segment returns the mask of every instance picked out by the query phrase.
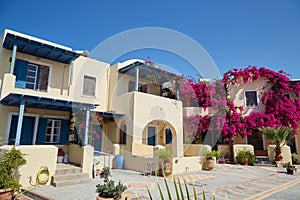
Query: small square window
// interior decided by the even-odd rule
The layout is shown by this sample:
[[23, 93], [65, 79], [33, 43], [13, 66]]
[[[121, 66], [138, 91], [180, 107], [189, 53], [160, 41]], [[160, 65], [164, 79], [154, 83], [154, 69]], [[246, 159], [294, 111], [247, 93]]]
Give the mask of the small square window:
[[259, 107], [258, 106], [258, 104], [257, 91], [245, 91], [245, 95], [246, 107], [251, 108]]
[[48, 119], [47, 124], [47, 126], [45, 138], [45, 143], [58, 143], [60, 138], [61, 121], [60, 120]]
[[95, 97], [96, 83], [96, 79], [95, 77], [85, 76], [84, 77], [83, 87], [83, 91], [82, 93], [84, 96]]

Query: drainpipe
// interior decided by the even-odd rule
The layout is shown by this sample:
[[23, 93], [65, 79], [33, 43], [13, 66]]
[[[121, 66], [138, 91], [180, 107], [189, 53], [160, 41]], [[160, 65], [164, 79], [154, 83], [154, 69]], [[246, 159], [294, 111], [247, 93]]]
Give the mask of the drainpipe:
[[14, 68], [16, 57], [17, 48], [17, 44], [14, 44], [13, 48], [12, 57], [10, 68], [10, 74], [13, 74]]
[[25, 106], [25, 100], [21, 99], [23, 100], [20, 100], [20, 104], [19, 113], [18, 120], [17, 129], [16, 133], [15, 146], [17, 146], [21, 143], [20, 142], [22, 127], [23, 118]]
[[84, 146], [88, 144], [88, 139], [89, 125], [90, 111], [90, 107], [87, 106], [86, 109], [86, 118], [85, 129], [84, 142], [83, 144]]
[[139, 69], [140, 68], [136, 67], [135, 72], [135, 91], [138, 91], [139, 83]]
[[73, 58], [70, 64], [70, 70], [69, 85], [69, 95], [71, 90], [72, 85], [73, 77], [74, 64], [74, 60]]

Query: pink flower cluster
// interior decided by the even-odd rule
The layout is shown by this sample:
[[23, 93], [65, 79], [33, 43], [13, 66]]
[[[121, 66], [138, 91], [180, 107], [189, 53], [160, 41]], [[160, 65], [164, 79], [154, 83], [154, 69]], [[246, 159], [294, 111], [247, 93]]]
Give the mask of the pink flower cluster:
[[[299, 98], [300, 88], [300, 84], [290, 84], [290, 80], [285, 72], [280, 69], [279, 73], [263, 67], [259, 68], [252, 66], [245, 69], [234, 69], [225, 73], [222, 81], [216, 81], [212, 83], [197, 83], [191, 79], [185, 80], [185, 86], [181, 88], [180, 95], [186, 100], [196, 100], [199, 106], [205, 108], [210, 107], [216, 111], [216, 117], [213, 119], [207, 115], [203, 116], [196, 115], [196, 116], [185, 117], [185, 125], [188, 132], [197, 133], [198, 130], [204, 132], [210, 129], [216, 129], [216, 131], [221, 131], [221, 134], [226, 141], [232, 140], [234, 136], [241, 135], [243, 138], [247, 135], [251, 135], [253, 130], [263, 127], [278, 127], [282, 126], [291, 127], [295, 130], [295, 135], [298, 128], [298, 122], [300, 119], [300, 102]], [[243, 83], [245, 84], [259, 79], [261, 78], [265, 79], [266, 83], [263, 87], [261, 103], [265, 105], [265, 112], [253, 112], [248, 116], [243, 116], [242, 111], [244, 110], [243, 106], [237, 106], [229, 99], [227, 90], [229, 85], [233, 85]], [[290, 95], [298, 97], [293, 99]], [[210, 121], [214, 123], [213, 125], [209, 125]], [[225, 111], [222, 111], [222, 107], [225, 107]], [[225, 119], [221, 117], [224, 113]], [[226, 94], [224, 99], [222, 94]]]

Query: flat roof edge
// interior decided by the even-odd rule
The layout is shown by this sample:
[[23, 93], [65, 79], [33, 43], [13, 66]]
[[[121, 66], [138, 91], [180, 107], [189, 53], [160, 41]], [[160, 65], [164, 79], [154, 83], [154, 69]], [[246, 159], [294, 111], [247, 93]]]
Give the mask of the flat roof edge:
[[38, 42], [49, 45], [55, 47], [70, 51], [73, 51], [72, 48], [62, 45], [52, 42], [42, 39], [32, 36], [15, 31], [9, 29], [5, 29], [3, 33], [3, 36], [2, 45], [5, 40], [7, 34], [9, 33], [13, 35], [25, 38], [29, 40], [37, 41]]

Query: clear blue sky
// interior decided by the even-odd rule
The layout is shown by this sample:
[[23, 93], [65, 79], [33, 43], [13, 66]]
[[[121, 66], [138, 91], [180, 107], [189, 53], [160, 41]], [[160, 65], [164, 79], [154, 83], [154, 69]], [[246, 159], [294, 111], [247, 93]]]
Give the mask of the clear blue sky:
[[[135, 0], [118, 1], [114, 0], [108, 1], [97, 0], [91, 1], [82, 1], [72, 0], [68, 1], [56, 0], [47, 1], [21, 0], [0, 0], [0, 31], [8, 28], [71, 47], [75, 49], [86, 49], [91, 50], [102, 41], [115, 34], [130, 29], [142, 27], [162, 27], [172, 29], [188, 35], [202, 45], [210, 55], [222, 73], [232, 68], [243, 68], [249, 65], [265, 66], [277, 71], [281, 69], [293, 75], [292, 78], [300, 78], [300, 0], [284, 0], [218, 1], [178, 1], [172, 0], [168, 1], [156, 0], [147, 1]], [[166, 64], [179, 68], [186, 64], [182, 61], [175, 61], [172, 56], [156, 52], [148, 51], [144, 52], [134, 52], [121, 58], [139, 57], [145, 59], [147, 55], [155, 62]]]

